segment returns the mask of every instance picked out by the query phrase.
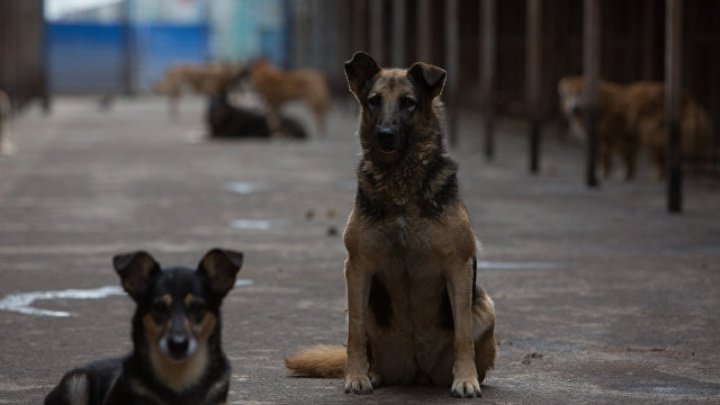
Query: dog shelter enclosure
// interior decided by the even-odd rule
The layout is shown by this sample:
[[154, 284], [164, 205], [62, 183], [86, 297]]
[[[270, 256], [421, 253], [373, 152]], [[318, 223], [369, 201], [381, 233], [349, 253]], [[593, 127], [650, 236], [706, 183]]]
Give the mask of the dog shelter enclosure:
[[[542, 127], [560, 119], [556, 84], [561, 77], [591, 74], [593, 78], [623, 83], [642, 81], [666, 81], [669, 99], [678, 99], [684, 89], [710, 111], [715, 130], [714, 137], [717, 144], [720, 121], [720, 3], [709, 0], [646, 0], [632, 1], [614, 0], [592, 1], [562, 0], [490, 0], [476, 1], [454, 0], [353, 0], [349, 2], [308, 1], [293, 1], [294, 30], [293, 45], [296, 66], [311, 65], [326, 71], [333, 80], [337, 91], [342, 92], [344, 87], [342, 73], [333, 62], [338, 54], [350, 55], [354, 49], [369, 50], [384, 65], [405, 66], [419, 59], [445, 67], [449, 74], [445, 95], [448, 111], [450, 142], [455, 144], [459, 109], [482, 112], [485, 118], [485, 155], [491, 160], [495, 152], [493, 145], [493, 121], [497, 114], [529, 118], [529, 169], [535, 174], [539, 169]], [[586, 183], [596, 186], [594, 165], [587, 163]], [[710, 169], [717, 166], [718, 155], [707, 157]], [[668, 193], [678, 199], [679, 185], [675, 184]], [[594, 145], [588, 148], [588, 162], [594, 161]], [[679, 211], [678, 203], [669, 203], [670, 211]], [[670, 161], [680, 165], [679, 155]], [[337, 35], [327, 36], [323, 32], [332, 32]]]

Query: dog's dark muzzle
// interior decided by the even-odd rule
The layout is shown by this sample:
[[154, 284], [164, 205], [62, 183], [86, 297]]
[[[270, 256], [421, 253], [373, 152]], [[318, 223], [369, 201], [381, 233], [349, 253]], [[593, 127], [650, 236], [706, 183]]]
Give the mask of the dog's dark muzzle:
[[397, 151], [402, 145], [402, 137], [398, 130], [393, 128], [388, 128], [386, 127], [378, 129], [377, 134], [377, 140], [379, 148], [382, 152], [387, 153], [391, 153]]

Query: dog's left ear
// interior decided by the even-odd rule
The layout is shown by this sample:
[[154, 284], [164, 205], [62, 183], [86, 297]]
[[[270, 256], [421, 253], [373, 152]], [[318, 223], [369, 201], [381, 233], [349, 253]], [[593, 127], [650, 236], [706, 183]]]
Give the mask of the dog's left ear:
[[202, 272], [207, 275], [210, 282], [210, 286], [214, 291], [223, 296], [234, 287], [236, 275], [243, 265], [243, 253], [225, 249], [215, 248], [207, 252], [199, 264], [198, 271]]
[[439, 67], [421, 62], [414, 63], [408, 70], [407, 74], [411, 81], [412, 81], [426, 91], [432, 99], [439, 95], [442, 91], [445, 83], [446, 75], [446, 71]]

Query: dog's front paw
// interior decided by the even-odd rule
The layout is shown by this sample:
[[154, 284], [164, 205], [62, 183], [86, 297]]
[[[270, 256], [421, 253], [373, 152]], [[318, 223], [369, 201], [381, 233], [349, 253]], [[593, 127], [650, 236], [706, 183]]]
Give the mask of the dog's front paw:
[[451, 389], [451, 395], [455, 397], [466, 398], [481, 397], [481, 391], [480, 384], [477, 377], [473, 377], [467, 378], [456, 378], [453, 382]]
[[360, 375], [356, 376], [348, 375], [345, 380], [345, 392], [349, 394], [371, 394], [373, 389], [371, 381], [368, 375]]

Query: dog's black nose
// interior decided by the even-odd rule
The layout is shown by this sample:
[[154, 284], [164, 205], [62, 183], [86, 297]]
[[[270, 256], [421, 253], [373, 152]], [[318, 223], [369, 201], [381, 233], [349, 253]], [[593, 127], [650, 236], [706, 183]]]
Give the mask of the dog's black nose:
[[185, 335], [172, 335], [168, 341], [168, 348], [171, 354], [175, 357], [180, 357], [184, 356], [187, 352], [189, 347], [189, 338]]
[[378, 129], [377, 134], [378, 144], [380, 148], [383, 152], [392, 152], [397, 149], [398, 145], [398, 134], [396, 130], [386, 127]]

